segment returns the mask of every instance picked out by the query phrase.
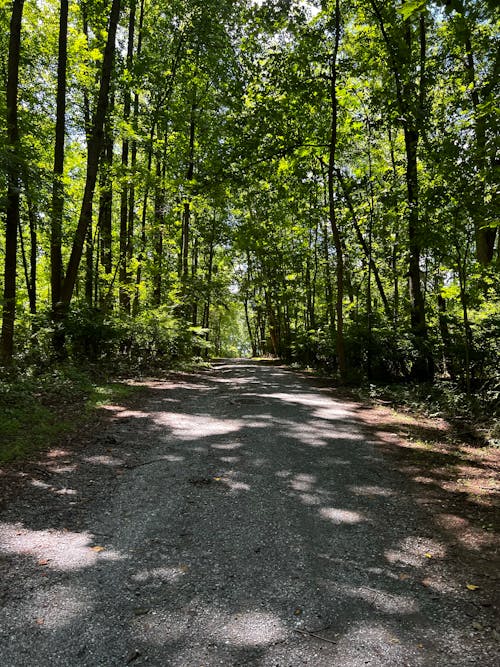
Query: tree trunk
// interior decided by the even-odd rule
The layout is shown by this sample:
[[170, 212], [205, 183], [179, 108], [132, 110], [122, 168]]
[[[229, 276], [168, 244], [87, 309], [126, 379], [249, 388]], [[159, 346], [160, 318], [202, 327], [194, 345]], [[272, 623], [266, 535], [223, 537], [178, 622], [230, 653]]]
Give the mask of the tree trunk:
[[[122, 153], [121, 157], [122, 171], [122, 181], [120, 201], [120, 282], [119, 300], [121, 309], [126, 313], [130, 313], [131, 298], [130, 289], [131, 276], [128, 267], [128, 251], [131, 241], [128, 233], [129, 227], [129, 212], [128, 208], [129, 200], [129, 146], [128, 125], [131, 108], [131, 96], [130, 85], [126, 81], [124, 91], [123, 114], [123, 120], [125, 135], [122, 142]], [[131, 72], [132, 68], [134, 49], [135, 17], [135, 2], [131, 2], [128, 29], [128, 39], [126, 63], [127, 71]]]
[[92, 204], [99, 164], [104, 138], [104, 124], [108, 107], [110, 86], [115, 47], [115, 40], [121, 5], [120, 0], [113, 0], [110, 13], [107, 41], [103, 58], [100, 89], [88, 144], [87, 159], [87, 171], [85, 187], [79, 219], [73, 242], [70, 258], [61, 292], [61, 301], [64, 309], [68, 308], [73, 294], [87, 231], [92, 219]]
[[343, 324], [344, 269], [341, 233], [338, 225], [334, 185], [336, 169], [337, 125], [338, 108], [336, 87], [337, 83], [337, 61], [340, 39], [340, 0], [336, 0], [334, 22], [335, 35], [334, 50], [330, 60], [330, 97], [331, 129], [329, 145], [329, 156], [327, 173], [329, 218], [336, 252], [336, 284], [337, 288], [336, 301], [336, 349], [338, 365], [341, 380], [345, 382], [347, 373], [344, 343]]
[[17, 238], [20, 219], [20, 179], [18, 153], [19, 130], [18, 125], [18, 91], [22, 17], [24, 0], [13, 0], [10, 28], [7, 87], [7, 145], [8, 155], [6, 171], [7, 179], [7, 198], [5, 232], [5, 252], [2, 327], [0, 346], [0, 359], [3, 363], [10, 364], [12, 360], [14, 343], [14, 330], [16, 298]]
[[[103, 154], [101, 163], [100, 178], [100, 195], [99, 204], [98, 225], [100, 233], [100, 246], [101, 264], [106, 275], [112, 274], [112, 210], [113, 194], [111, 174], [110, 174], [113, 163], [113, 139], [111, 125], [108, 117], [105, 124]], [[113, 100], [109, 105], [113, 107]]]
[[62, 230], [64, 199], [64, 186], [63, 182], [65, 141], [66, 91], [67, 45], [68, 9], [69, 4], [68, 0], [61, 0], [60, 11], [57, 79], [56, 114], [52, 199], [51, 234], [51, 242], [50, 246], [51, 258], [51, 284], [52, 310], [54, 311], [61, 298], [62, 272]]

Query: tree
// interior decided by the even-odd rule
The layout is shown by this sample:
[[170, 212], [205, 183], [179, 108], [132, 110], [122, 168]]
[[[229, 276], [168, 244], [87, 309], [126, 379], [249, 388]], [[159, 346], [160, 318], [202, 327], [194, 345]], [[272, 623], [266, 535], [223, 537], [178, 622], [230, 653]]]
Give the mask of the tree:
[[19, 136], [18, 117], [18, 93], [22, 19], [24, 0], [13, 0], [11, 17], [8, 62], [7, 97], [7, 141], [8, 159], [6, 168], [7, 182], [7, 198], [5, 232], [5, 250], [4, 283], [2, 329], [0, 345], [0, 359], [5, 363], [12, 362], [16, 303], [17, 245], [17, 237], [20, 220], [20, 157], [18, 149]]

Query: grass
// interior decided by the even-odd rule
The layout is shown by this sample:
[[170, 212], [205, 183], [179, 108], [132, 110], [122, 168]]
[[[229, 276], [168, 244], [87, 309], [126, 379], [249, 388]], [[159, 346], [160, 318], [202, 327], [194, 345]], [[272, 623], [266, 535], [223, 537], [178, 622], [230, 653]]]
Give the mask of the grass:
[[27, 458], [48, 447], [77, 431], [94, 419], [101, 405], [127, 397], [138, 389], [124, 382], [114, 381], [91, 368], [78, 368], [68, 365], [61, 365], [49, 371], [35, 374], [24, 373], [0, 379], [0, 463]]

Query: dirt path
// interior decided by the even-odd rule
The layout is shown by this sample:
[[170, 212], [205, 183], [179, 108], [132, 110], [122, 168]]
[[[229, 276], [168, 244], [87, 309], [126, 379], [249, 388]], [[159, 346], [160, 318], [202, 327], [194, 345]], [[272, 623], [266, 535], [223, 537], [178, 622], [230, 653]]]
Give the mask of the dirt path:
[[0, 664], [4, 667], [146, 665], [196, 667], [222, 665], [351, 667], [497, 665], [499, 661], [494, 594], [497, 580], [493, 574], [484, 575], [482, 563], [491, 566], [492, 544], [479, 545], [465, 567], [458, 544], [434, 522], [435, 508], [421, 503], [417, 486], [393, 467], [380, 448], [375, 434], [361, 421], [356, 404], [337, 400], [324, 390], [284, 368], [248, 362], [220, 362], [212, 370], [151, 383], [134, 407], [108, 406], [110, 418], [101, 432], [75, 447], [49, 452], [41, 462], [4, 474], [4, 496], [0, 516]]

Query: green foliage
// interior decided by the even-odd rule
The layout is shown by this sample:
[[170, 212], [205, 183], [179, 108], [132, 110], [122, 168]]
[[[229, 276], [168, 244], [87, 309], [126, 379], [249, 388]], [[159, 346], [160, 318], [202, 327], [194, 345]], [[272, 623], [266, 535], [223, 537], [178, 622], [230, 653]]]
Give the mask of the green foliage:
[[127, 397], [134, 389], [129, 385], [117, 382], [109, 382], [101, 370], [91, 367], [77, 367], [66, 363], [54, 366], [49, 370], [31, 369], [4, 377], [0, 382], [0, 463], [26, 457], [55, 444], [63, 438], [77, 432], [84, 424], [86, 420], [92, 420], [95, 416], [95, 411], [103, 402], [116, 400]]
[[[331, 88], [331, 56], [335, 38], [334, 3], [313, 3], [177, 0], [167, 3], [147, 1], [139, 40], [140, 3], [137, 3], [132, 54], [126, 52], [131, 4], [124, 5], [105, 132], [107, 143], [74, 297], [64, 324], [66, 355], [72, 364], [92, 363], [119, 368], [168, 366], [191, 357], [250, 354], [273, 355], [308, 365], [323, 365], [337, 372], [337, 278], [342, 268], [345, 350], [351, 379], [386, 382], [407, 379], [423, 351], [434, 360], [438, 377], [486, 409], [498, 398], [499, 318], [499, 231], [495, 207], [495, 152], [498, 117], [497, 15], [493, 3], [340, 1], [341, 35], [336, 91]], [[27, 370], [54, 366], [59, 327], [51, 318], [51, 210], [59, 3], [26, 4], [22, 30], [20, 85], [21, 232], [17, 255], [16, 365]], [[87, 172], [86, 125], [95, 108], [110, 4], [95, 0], [70, 4], [66, 106], [65, 193], [61, 252], [64, 266], [70, 258]], [[419, 261], [411, 281], [421, 282], [425, 328], [416, 331], [409, 279], [409, 257], [417, 245]], [[416, 200], [409, 204], [407, 136], [416, 136]], [[0, 94], [0, 171], [5, 172], [9, 157], [5, 149], [5, 83]], [[332, 236], [329, 184], [341, 237], [342, 263]], [[0, 47], [5, 58], [8, 46], [8, 9], [4, 2]], [[336, 132], [335, 173], [328, 175], [332, 130]], [[5, 242], [0, 231], [0, 271], [4, 268]], [[0, 183], [0, 201], [5, 210], [6, 179]]]

